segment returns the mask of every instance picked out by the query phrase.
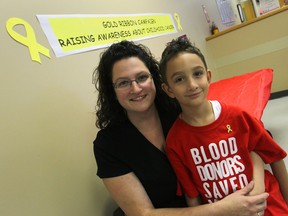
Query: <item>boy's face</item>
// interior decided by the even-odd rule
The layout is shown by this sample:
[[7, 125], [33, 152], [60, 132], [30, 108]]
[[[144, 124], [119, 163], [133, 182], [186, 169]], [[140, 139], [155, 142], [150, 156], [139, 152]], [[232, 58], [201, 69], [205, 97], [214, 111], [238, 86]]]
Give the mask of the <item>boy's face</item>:
[[172, 98], [176, 98], [181, 105], [182, 109], [186, 107], [189, 108], [197, 106], [206, 101], [206, 97], [208, 93], [208, 89], [211, 81], [211, 71], [209, 70], [206, 71], [204, 64], [200, 58], [196, 54], [188, 53], [181, 53], [167, 62], [166, 73], [167, 84], [162, 85], [163, 90]]

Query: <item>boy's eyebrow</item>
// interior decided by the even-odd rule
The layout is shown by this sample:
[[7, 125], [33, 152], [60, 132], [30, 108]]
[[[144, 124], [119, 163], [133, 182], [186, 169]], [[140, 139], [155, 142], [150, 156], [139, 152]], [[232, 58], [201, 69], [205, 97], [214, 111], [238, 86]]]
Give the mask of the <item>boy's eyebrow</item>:
[[183, 74], [185, 73], [181, 71], [177, 71], [173, 73], [171, 77], [172, 78], [179, 75]]
[[204, 69], [206, 68], [200, 65], [193, 67], [193, 70], [198, 69]]
[[[176, 76], [184, 74], [184, 72], [182, 71], [178, 71], [174, 72], [170, 78], [172, 79]], [[194, 67], [193, 66], [192, 71], [194, 71], [198, 69], [205, 70], [206, 71], [205, 67], [201, 66], [202, 65], [198, 65]]]

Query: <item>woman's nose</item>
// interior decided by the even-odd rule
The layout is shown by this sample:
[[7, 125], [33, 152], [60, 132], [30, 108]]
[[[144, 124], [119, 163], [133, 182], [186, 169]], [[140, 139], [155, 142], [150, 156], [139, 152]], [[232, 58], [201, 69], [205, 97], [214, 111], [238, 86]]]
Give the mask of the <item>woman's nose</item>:
[[131, 83], [130, 92], [135, 93], [133, 92], [137, 92], [143, 89], [141, 87], [134, 79]]

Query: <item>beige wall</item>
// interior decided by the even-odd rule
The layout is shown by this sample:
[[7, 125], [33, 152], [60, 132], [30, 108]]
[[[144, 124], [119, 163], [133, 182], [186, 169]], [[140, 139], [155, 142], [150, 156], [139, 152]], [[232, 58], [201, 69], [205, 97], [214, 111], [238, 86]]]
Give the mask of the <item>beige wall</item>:
[[[28, 0], [24, 1], [12, 0], [1, 0], [0, 37], [0, 57], [1, 61], [0, 82], [0, 96], [1, 102], [0, 111], [0, 177], [1, 181], [0, 198], [0, 215], [7, 216], [32, 216], [36, 215], [47, 216], [110, 216], [115, 206], [101, 182], [96, 176], [96, 166], [92, 149], [92, 143], [97, 132], [95, 125], [95, 103], [97, 94], [91, 81], [92, 72], [97, 64], [99, 55], [103, 50], [98, 50], [60, 58], [56, 58], [36, 18], [36, 14], [123, 14], [146, 13], [179, 13], [183, 30], [176, 34], [140, 41], [149, 47], [158, 59], [168, 41], [183, 34], [187, 35], [206, 55], [208, 63], [215, 67], [220, 77], [229, 76], [263, 67], [270, 66], [271, 58], [267, 57], [267, 61], [261, 61], [243, 66], [239, 61], [230, 66], [223, 59], [231, 51], [241, 54], [241, 46], [232, 44], [230, 48], [226, 47], [226, 36], [215, 40], [219, 42], [217, 50], [221, 51], [218, 57], [214, 52], [215, 64], [211, 60], [205, 39], [209, 33], [209, 29], [201, 5], [206, 4], [212, 19], [213, 15], [218, 14], [214, 1], [209, 0], [195, 1], [188, 0], [176, 1], [156, 0], [149, 2], [142, 0], [137, 2], [130, 0], [115, 1], [111, 0], [104, 1], [96, 0], [76, 1], [68, 0], [44, 1]], [[51, 59], [41, 55], [42, 64], [32, 61], [27, 47], [13, 40], [6, 31], [6, 21], [13, 17], [18, 17], [28, 22], [34, 30], [38, 42], [51, 50]], [[278, 25], [268, 23], [260, 28], [264, 33], [260, 38], [252, 37], [258, 47], [259, 40], [265, 44], [270, 42], [269, 35], [274, 33], [273, 29], [277, 26], [283, 26], [288, 17], [284, 17]], [[287, 45], [285, 49], [279, 49], [274, 53], [281, 53], [282, 64], [287, 66]], [[246, 37], [240, 37], [235, 33], [236, 41], [246, 41]], [[17, 31], [26, 33], [20, 25]], [[287, 30], [280, 38], [287, 38]], [[275, 67], [277, 73], [284, 71]], [[277, 80], [286, 78], [277, 76]], [[249, 44], [245, 42], [246, 50]], [[215, 10], [211, 12], [213, 5]], [[252, 42], [251, 47], [256, 46]], [[217, 78], [217, 72], [214, 77]]]
[[254, 71], [263, 68], [274, 68], [274, 76], [272, 86], [272, 92], [282, 91], [288, 89], [288, 63], [287, 59], [288, 53], [288, 26], [287, 22], [288, 18], [288, 9], [270, 17], [251, 24], [207, 41], [207, 49], [213, 60], [212, 65], [217, 79], [222, 79], [236, 75]]
[[[75, 1], [71, 0], [44, 1], [28, 0], [24, 1], [12, 0], [1, 0], [0, 36], [0, 59], [1, 63], [0, 78], [0, 122], [0, 179], [1, 183], [0, 192], [0, 216], [110, 216], [115, 206], [96, 174], [96, 166], [92, 150], [92, 143], [96, 135], [97, 130], [94, 124], [95, 120], [95, 109], [96, 93], [92, 84], [92, 72], [97, 64], [99, 55], [102, 50], [98, 50], [60, 58], [56, 58], [36, 18], [37, 14], [124, 14], [147, 13], [178, 13], [184, 30], [176, 34], [140, 41], [149, 46], [154, 54], [159, 57], [166, 43], [173, 38], [185, 34], [199, 45], [205, 47], [205, 38], [208, 32], [200, 2], [196, 1], [176, 1], [156, 0], [150, 2], [126, 0], [118, 1], [108, 0], [104, 1], [96, 0]], [[51, 50], [51, 59], [41, 55], [42, 64], [32, 61], [27, 47], [13, 40], [6, 31], [6, 23], [8, 19], [14, 17], [18, 17], [28, 22], [34, 30], [38, 42]], [[16, 31], [26, 34], [22, 26], [17, 26]]]

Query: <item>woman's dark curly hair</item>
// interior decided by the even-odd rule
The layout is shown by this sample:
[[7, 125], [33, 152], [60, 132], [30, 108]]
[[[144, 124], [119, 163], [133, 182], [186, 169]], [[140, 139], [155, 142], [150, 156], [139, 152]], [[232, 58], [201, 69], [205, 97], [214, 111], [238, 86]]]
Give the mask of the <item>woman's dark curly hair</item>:
[[156, 92], [155, 103], [158, 110], [159, 107], [169, 109], [168, 96], [164, 92], [161, 87], [161, 83], [162, 83], [159, 72], [159, 65], [157, 61], [154, 57], [149, 49], [145, 46], [141, 44], [136, 44], [133, 42], [124, 40], [120, 42], [113, 44], [100, 55], [100, 61], [98, 67], [94, 70], [93, 75], [93, 82], [95, 85], [97, 91], [98, 89], [98, 97], [96, 107], [96, 117], [97, 115], [96, 125], [99, 129], [103, 129], [109, 124], [119, 124], [127, 119], [126, 111], [119, 103], [116, 96], [112, 81], [112, 70], [115, 63], [120, 60], [125, 59], [132, 57], [136, 57], [140, 59], [146, 66], [149, 70], [152, 75], [153, 79], [156, 88]]

